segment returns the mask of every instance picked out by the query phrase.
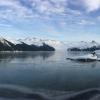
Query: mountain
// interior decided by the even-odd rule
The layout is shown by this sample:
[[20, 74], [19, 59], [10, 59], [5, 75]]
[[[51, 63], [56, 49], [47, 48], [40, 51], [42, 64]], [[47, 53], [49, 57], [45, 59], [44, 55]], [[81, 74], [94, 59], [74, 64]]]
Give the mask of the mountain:
[[82, 41], [81, 42], [77, 42], [71, 43], [70, 44], [68, 48], [69, 51], [91, 51], [100, 50], [100, 44], [94, 41], [90, 42], [86, 42]]
[[17, 40], [16, 43], [15, 43], [3, 38], [0, 38], [0, 51], [55, 51], [55, 49], [51, 46], [49, 46], [49, 45], [45, 43], [41, 43], [41, 46], [37, 45], [33, 43], [32, 44], [28, 44], [22, 41]]
[[37, 46], [42, 46], [43, 44], [44, 43], [50, 46], [55, 48], [56, 50], [60, 50], [64, 48], [65, 47], [66, 47], [63, 42], [57, 40], [43, 39], [38, 38], [34, 38], [26, 37], [28, 38], [20, 39], [19, 39], [15, 41], [14, 39], [14, 42], [15, 44], [23, 42], [29, 45], [33, 45], [33, 44]]
[[10, 51], [14, 50], [13, 45], [14, 47], [14, 44], [7, 40], [3, 38], [0, 38], [0, 51]]
[[67, 49], [69, 51], [91, 51], [100, 50], [100, 44], [94, 41], [88, 42], [83, 41], [79, 42], [62, 42], [57, 40], [43, 39], [31, 37], [26, 37], [28, 38], [16, 39], [18, 40], [13, 39], [9, 39], [9, 40], [4, 38], [0, 38], [0, 51], [48, 51], [61, 50], [65, 50]]

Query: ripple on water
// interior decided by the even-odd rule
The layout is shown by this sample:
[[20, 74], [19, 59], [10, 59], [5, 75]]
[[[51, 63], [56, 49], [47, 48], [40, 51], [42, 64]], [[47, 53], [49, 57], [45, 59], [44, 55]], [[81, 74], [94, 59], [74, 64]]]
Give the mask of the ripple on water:
[[[100, 100], [100, 89], [98, 88], [94, 88], [81, 91], [77, 92], [73, 92], [61, 91], [62, 92], [58, 91], [51, 91], [51, 93], [48, 89], [47, 91], [49, 91], [49, 93], [53, 94], [51, 95], [53, 96], [51, 96], [47, 94], [46, 93], [46, 89], [45, 91], [43, 90], [42, 92], [42, 90], [38, 92], [36, 91], [34, 91], [29, 88], [19, 86], [3, 84], [4, 85], [0, 85], [0, 100]], [[53, 95], [54, 94], [52, 93], [56, 93], [56, 95]], [[58, 96], [57, 94], [58, 92]]]

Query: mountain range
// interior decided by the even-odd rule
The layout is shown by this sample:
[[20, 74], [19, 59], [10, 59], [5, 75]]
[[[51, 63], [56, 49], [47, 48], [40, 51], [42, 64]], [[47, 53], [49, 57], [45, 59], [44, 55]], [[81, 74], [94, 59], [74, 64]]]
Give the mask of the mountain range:
[[44, 42], [41, 43], [41, 45], [37, 45], [33, 43], [31, 44], [27, 44], [26, 42], [19, 40], [18, 39], [16, 43], [15, 43], [8, 40], [4, 38], [0, 38], [0, 51], [55, 51], [55, 48], [51, 47], [53, 46], [50, 46]]
[[91, 51], [100, 50], [100, 44], [95, 41], [88, 42], [82, 41], [80, 42], [79, 42], [70, 43], [70, 45], [67, 50], [70, 51]]
[[83, 41], [77, 42], [64, 42], [56, 40], [44, 39], [36, 38], [32, 37], [29, 37], [20, 39], [14, 40], [16, 39], [10, 39], [0, 38], [0, 51], [50, 51], [61, 50], [76, 51], [91, 51], [100, 50], [100, 44], [94, 41], [88, 42]]

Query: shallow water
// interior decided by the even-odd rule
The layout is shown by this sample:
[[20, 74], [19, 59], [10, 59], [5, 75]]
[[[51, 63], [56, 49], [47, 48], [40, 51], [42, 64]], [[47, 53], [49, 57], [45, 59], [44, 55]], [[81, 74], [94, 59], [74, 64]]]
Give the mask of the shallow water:
[[[30, 100], [34, 98], [37, 98], [34, 100], [42, 100], [42, 98], [47, 100], [48, 97], [54, 97], [54, 99], [56, 99], [55, 96], [57, 97], [57, 96], [62, 98], [61, 94], [62, 95], [72, 94], [77, 92], [89, 89], [93, 89], [94, 92], [94, 88], [97, 89], [100, 87], [100, 62], [97, 61], [93, 62], [78, 62], [67, 60], [66, 58], [70, 56], [75, 56], [87, 54], [89, 52], [71, 52], [61, 51], [59, 52], [12, 52], [1, 52], [0, 55], [0, 97], [2, 98], [4, 98], [0, 100], [12, 98], [14, 100], [14, 99], [23, 100]], [[75, 99], [69, 99], [72, 100], [77, 100]]]

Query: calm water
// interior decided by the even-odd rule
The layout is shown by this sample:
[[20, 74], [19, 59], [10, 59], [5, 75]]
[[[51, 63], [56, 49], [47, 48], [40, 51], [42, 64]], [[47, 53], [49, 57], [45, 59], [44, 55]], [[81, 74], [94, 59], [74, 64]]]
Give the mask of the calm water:
[[96, 88], [100, 87], [100, 62], [96, 61], [97, 62], [90, 62], [86, 63], [78, 62], [67, 60], [65, 59], [69, 56], [76, 56], [84, 53], [67, 52], [63, 51], [61, 52], [23, 52], [9, 53], [11, 52], [5, 53], [1, 52], [0, 55], [0, 87], [2, 90], [2, 91], [0, 90], [0, 95], [1, 95], [3, 90], [4, 93], [6, 93], [8, 89], [11, 89], [11, 91], [15, 89], [23, 90], [27, 92], [34, 91], [43, 90], [47, 90], [66, 91], [77, 91], [86, 89], [91, 88]]

